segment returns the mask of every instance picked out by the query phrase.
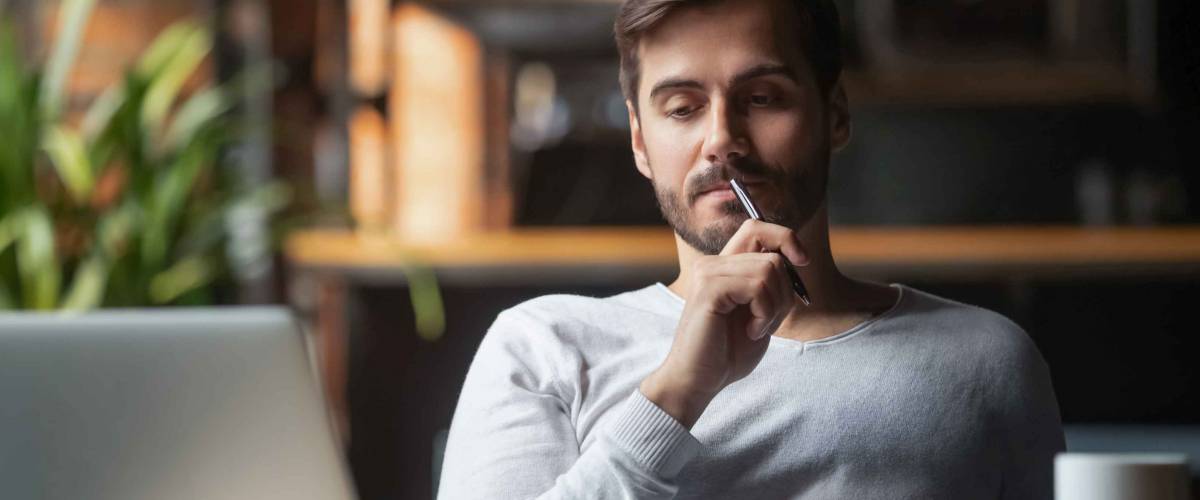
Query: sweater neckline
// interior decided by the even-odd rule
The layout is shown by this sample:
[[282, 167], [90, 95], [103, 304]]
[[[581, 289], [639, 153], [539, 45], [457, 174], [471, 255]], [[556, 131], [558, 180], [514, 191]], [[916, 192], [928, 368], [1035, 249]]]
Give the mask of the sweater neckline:
[[[807, 347], [831, 344], [843, 340], [869, 328], [880, 321], [895, 315], [910, 294], [907, 286], [899, 283], [889, 283], [888, 286], [895, 288], [899, 291], [896, 301], [888, 309], [861, 322], [837, 334], [821, 339], [809, 341], [803, 341], [772, 336], [770, 342], [801, 349]], [[685, 300], [674, 292], [667, 286], [661, 282], [656, 282], [654, 287], [659, 291], [661, 295], [666, 297], [676, 313], [681, 314], [685, 304]]]

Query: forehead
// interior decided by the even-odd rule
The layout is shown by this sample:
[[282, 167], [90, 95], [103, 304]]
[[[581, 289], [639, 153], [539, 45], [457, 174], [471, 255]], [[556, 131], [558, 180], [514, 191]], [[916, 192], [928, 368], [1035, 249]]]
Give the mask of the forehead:
[[795, 15], [791, 7], [779, 0], [728, 0], [703, 5], [681, 7], [674, 10], [653, 29], [642, 37], [638, 47], [640, 69], [639, 96], [659, 79], [668, 77], [720, 81], [744, 69], [765, 63], [786, 64], [803, 71], [795, 34], [788, 30], [797, 25], [793, 21]]

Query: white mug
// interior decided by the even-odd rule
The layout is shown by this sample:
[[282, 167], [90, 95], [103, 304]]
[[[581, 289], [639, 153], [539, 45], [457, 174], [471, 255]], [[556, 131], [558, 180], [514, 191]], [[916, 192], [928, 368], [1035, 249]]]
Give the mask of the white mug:
[[1055, 500], [1189, 500], [1190, 481], [1187, 456], [1182, 454], [1148, 453], [1059, 453], [1055, 459]]

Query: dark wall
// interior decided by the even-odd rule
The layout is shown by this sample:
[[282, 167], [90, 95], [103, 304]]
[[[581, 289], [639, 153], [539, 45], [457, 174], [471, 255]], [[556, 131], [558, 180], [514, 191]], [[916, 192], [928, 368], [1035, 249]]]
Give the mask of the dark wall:
[[854, 114], [854, 136], [851, 145], [834, 159], [830, 180], [830, 210], [833, 223], [882, 225], [965, 224], [1074, 224], [1082, 221], [1076, 200], [1081, 173], [1097, 163], [1109, 172], [1114, 189], [1114, 211], [1121, 217], [1121, 199], [1131, 174], [1139, 170], [1154, 176], [1172, 176], [1179, 168], [1162, 155], [1169, 143], [1164, 136], [1164, 122], [1130, 105], [1076, 105], [1068, 106], [861, 110]]
[[1161, 0], [1159, 6], [1160, 13], [1159, 34], [1159, 63], [1160, 81], [1165, 103], [1163, 113], [1167, 126], [1167, 135], [1171, 145], [1168, 152], [1174, 164], [1179, 165], [1189, 191], [1189, 220], [1194, 222], [1200, 220], [1200, 3], [1193, 0]]

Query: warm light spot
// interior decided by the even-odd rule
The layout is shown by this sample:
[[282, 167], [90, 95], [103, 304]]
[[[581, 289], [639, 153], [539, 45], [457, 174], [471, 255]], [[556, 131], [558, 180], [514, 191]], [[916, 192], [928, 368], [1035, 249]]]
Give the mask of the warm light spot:
[[375, 96], [382, 92], [386, 84], [387, 33], [389, 0], [351, 0], [348, 4], [349, 30], [349, 48], [350, 68], [349, 81], [354, 90], [364, 95]]
[[401, 239], [436, 240], [453, 238], [479, 229], [482, 224], [484, 122], [482, 48], [476, 37], [465, 28], [425, 8], [406, 2], [398, 7], [393, 15], [394, 65], [393, 83], [389, 101], [396, 173], [395, 228]]
[[387, 139], [387, 126], [384, 119], [379, 112], [369, 106], [362, 106], [354, 112], [349, 122], [350, 144], [349, 152], [350, 164], [350, 191], [351, 211], [360, 229], [370, 232], [382, 230], [386, 227], [388, 218]]

